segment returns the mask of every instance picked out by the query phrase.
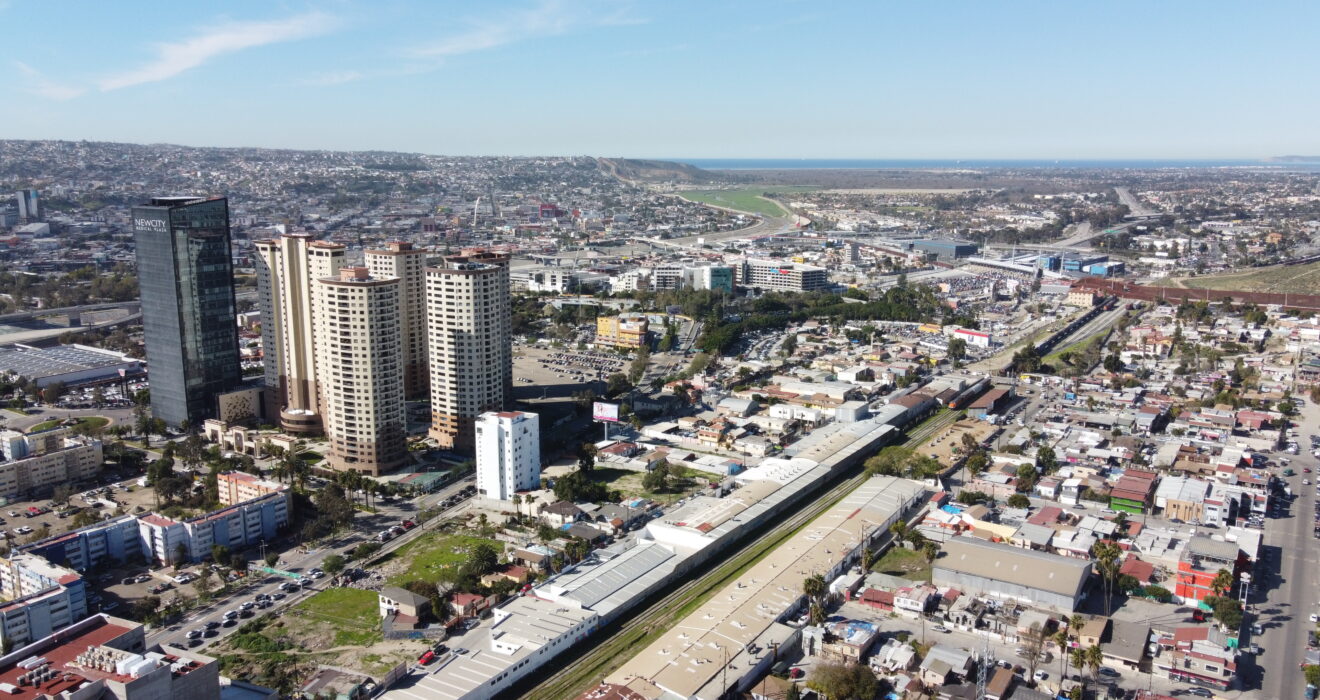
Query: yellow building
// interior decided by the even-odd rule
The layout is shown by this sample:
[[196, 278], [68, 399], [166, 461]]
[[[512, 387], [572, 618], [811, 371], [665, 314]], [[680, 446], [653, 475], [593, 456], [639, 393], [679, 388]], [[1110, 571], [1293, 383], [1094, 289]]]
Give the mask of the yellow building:
[[595, 341], [597, 345], [634, 349], [642, 347], [646, 340], [649, 323], [647, 317], [641, 314], [597, 317], [596, 337]]

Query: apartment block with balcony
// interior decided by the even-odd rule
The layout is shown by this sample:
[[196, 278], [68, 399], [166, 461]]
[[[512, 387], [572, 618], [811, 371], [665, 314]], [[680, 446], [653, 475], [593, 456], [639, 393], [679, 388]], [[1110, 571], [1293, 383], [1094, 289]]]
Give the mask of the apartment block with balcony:
[[324, 430], [331, 446], [326, 458], [333, 469], [376, 475], [396, 469], [407, 462], [405, 405], [404, 400], [404, 360], [401, 319], [401, 280], [396, 277], [373, 277], [366, 267], [345, 267], [338, 277], [316, 280], [314, 294], [316, 362]]
[[312, 306], [312, 286], [314, 280], [337, 276], [345, 258], [345, 246], [315, 240], [311, 234], [285, 234], [276, 239], [255, 242], [258, 298], [262, 321], [264, 376], [268, 416], [278, 415], [280, 426], [288, 432], [313, 434], [321, 432], [320, 402], [315, 369], [314, 318]]
[[73, 434], [69, 428], [55, 428], [25, 435], [16, 431], [0, 431], [0, 497], [15, 500], [47, 494], [57, 486], [63, 484], [74, 485], [91, 481], [99, 474], [103, 461], [102, 443], [98, 440]]
[[278, 482], [267, 480], [245, 472], [230, 471], [220, 473], [217, 477], [219, 492], [219, 503], [227, 506], [257, 499], [272, 493], [282, 493], [288, 491], [288, 486]]
[[6, 602], [0, 603], [0, 641], [8, 648], [22, 646], [70, 625], [87, 615], [86, 585], [82, 577], [73, 570], [52, 564], [42, 557], [29, 553], [18, 553], [5, 558], [0, 558], [0, 594]]
[[432, 420], [430, 435], [444, 448], [472, 452], [475, 440], [475, 421], [483, 412], [503, 410], [512, 394], [511, 310], [507, 256], [492, 254], [466, 254], [446, 257], [440, 265], [426, 269], [426, 295], [431, 388]]
[[426, 400], [429, 396], [429, 371], [425, 293], [425, 269], [430, 253], [429, 249], [416, 248], [409, 242], [388, 242], [383, 249], [364, 251], [364, 261], [372, 277], [379, 278], [395, 277], [400, 279], [400, 307], [399, 312], [403, 351], [404, 393], [407, 400]]

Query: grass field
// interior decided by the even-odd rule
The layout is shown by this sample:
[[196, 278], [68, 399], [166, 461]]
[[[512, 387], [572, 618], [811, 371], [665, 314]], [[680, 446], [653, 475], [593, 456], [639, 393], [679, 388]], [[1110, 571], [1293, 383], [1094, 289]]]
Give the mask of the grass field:
[[[77, 425], [86, 425], [92, 428], [102, 428], [109, 424], [109, 419], [104, 417], [96, 416], [79, 418]], [[53, 418], [33, 426], [29, 430], [29, 432], [36, 432], [53, 428], [59, 426], [63, 421], [63, 419]]]
[[804, 188], [762, 188], [735, 190], [702, 190], [679, 192], [680, 196], [691, 201], [717, 206], [758, 215], [778, 217], [788, 216], [792, 213], [775, 202], [761, 197], [763, 192], [804, 191]]
[[931, 566], [922, 553], [910, 550], [897, 546], [893, 546], [872, 566], [872, 570], [878, 572], [911, 580], [930, 582], [932, 578]]
[[645, 498], [661, 503], [669, 504], [681, 499], [708, 481], [717, 480], [717, 476], [686, 467], [671, 464], [671, 472], [670, 487], [663, 492], [652, 492], [642, 487], [643, 473], [623, 469], [598, 467], [592, 470], [591, 479], [606, 484], [609, 488], [617, 490], [628, 496]]
[[333, 646], [370, 645], [381, 638], [379, 611], [379, 597], [375, 591], [347, 588], [330, 588], [316, 594], [293, 608], [291, 613], [329, 625], [334, 631]]
[[1251, 292], [1269, 292], [1313, 294], [1320, 294], [1320, 261], [1301, 265], [1257, 268], [1241, 272], [1180, 278], [1170, 281], [1173, 285], [1188, 288]]
[[428, 532], [392, 552], [386, 561], [398, 562], [404, 566], [403, 570], [390, 576], [388, 580], [390, 584], [398, 584], [415, 579], [434, 580], [457, 572], [458, 568], [466, 561], [469, 554], [477, 545], [484, 542], [495, 546], [497, 551], [502, 550], [502, 543], [473, 536]]
[[1061, 361], [1061, 357], [1065, 352], [1076, 354], [1084, 352], [1089, 346], [1103, 338], [1101, 335], [1095, 335], [1070, 344], [1059, 349], [1043, 358], [1043, 362], [1052, 366], [1056, 366]]

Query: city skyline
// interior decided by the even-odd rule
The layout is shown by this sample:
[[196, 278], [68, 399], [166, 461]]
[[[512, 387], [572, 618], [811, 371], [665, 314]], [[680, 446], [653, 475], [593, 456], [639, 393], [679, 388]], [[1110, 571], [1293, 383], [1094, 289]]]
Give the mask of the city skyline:
[[22, 30], [57, 20], [39, 3], [0, 4], [3, 67], [10, 75], [15, 106], [0, 121], [8, 137], [336, 150], [385, 150], [453, 155], [590, 155], [665, 158], [1256, 158], [1320, 152], [1320, 142], [1310, 127], [1318, 99], [1303, 87], [1316, 67], [1304, 34], [1320, 11], [1309, 5], [1238, 6], [1173, 3], [1157, 6], [958, 5], [956, 9], [843, 3], [820, 7], [797, 2], [651, 5], [628, 2], [512, 2], [493, 7], [399, 1], [386, 4], [232, 4], [224, 14], [159, 12], [152, 3], [81, 9], [76, 18], [60, 18], [58, 44]]

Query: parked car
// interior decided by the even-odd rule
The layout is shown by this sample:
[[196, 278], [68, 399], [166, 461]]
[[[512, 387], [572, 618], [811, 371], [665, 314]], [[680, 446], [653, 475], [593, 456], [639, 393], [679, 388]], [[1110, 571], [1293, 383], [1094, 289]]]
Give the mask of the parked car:
[[433, 662], [437, 657], [435, 651], [428, 650], [419, 657], [418, 662], [422, 665], [427, 665]]

